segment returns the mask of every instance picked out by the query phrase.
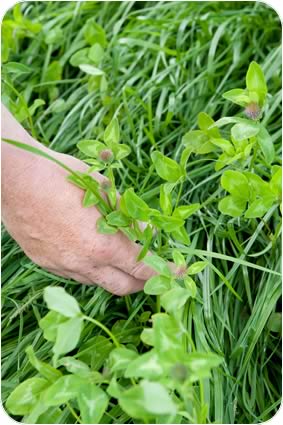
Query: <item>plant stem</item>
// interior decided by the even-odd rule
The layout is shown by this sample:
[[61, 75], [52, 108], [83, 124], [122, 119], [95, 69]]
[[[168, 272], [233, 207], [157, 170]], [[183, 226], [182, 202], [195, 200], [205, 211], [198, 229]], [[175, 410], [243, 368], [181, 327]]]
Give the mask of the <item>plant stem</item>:
[[66, 402], [66, 404], [69, 409], [71, 413], [74, 417], [78, 423], [82, 424], [82, 422], [80, 418], [76, 413], [72, 407], [69, 403], [70, 402]]
[[160, 313], [161, 309], [160, 299], [160, 295], [157, 295], [156, 298], [156, 312], [159, 313]]
[[175, 208], [173, 209], [176, 209], [178, 207], [182, 192], [183, 188], [183, 182], [180, 183], [178, 194], [177, 197], [175, 204]]
[[102, 329], [112, 340], [116, 347], [119, 348], [120, 346], [120, 344], [112, 332], [105, 326], [101, 323], [95, 319], [92, 318], [85, 315], [83, 315], [83, 318], [88, 321], [91, 322]]

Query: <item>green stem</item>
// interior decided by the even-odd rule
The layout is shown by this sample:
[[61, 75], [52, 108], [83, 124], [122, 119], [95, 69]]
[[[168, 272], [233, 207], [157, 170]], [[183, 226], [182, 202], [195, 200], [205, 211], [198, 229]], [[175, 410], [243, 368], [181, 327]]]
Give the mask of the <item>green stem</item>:
[[129, 314], [131, 311], [131, 300], [130, 295], [126, 295], [125, 297], [125, 301], [128, 312]]
[[180, 183], [178, 194], [177, 197], [175, 204], [175, 209], [178, 207], [182, 192], [183, 188], [183, 182]]
[[[93, 187], [82, 178], [78, 173], [74, 171], [65, 164], [64, 163], [38, 148], [29, 145], [25, 143], [15, 141], [15, 140], [4, 138], [2, 138], [3, 141], [19, 148], [32, 153], [43, 157], [52, 161], [67, 171], [81, 181], [82, 184], [84, 185], [98, 197], [99, 201], [106, 211], [111, 211], [108, 205], [99, 193], [100, 192], [96, 191], [94, 193]], [[104, 209], [103, 211], [99, 211], [103, 213]], [[96, 206], [99, 208], [99, 205]]]
[[71, 413], [74, 417], [78, 423], [82, 424], [82, 422], [80, 418], [76, 413], [72, 407], [69, 403], [70, 402], [66, 402], [66, 404]]
[[101, 323], [95, 319], [92, 318], [85, 315], [83, 315], [83, 318], [88, 321], [94, 324], [99, 327], [110, 337], [117, 348], [121, 347], [120, 346], [120, 344], [112, 332], [105, 326]]
[[157, 295], [156, 298], [156, 312], [159, 313], [160, 313], [161, 309], [160, 299], [160, 295]]

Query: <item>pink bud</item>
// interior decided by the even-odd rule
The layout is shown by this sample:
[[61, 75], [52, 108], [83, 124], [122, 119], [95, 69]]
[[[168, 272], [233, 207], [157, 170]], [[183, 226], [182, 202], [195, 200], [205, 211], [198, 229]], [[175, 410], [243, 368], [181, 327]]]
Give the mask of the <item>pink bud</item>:
[[261, 109], [257, 103], [253, 102], [252, 101], [245, 109], [245, 111], [244, 111], [247, 117], [253, 120], [257, 120], [260, 117], [261, 113]]
[[106, 162], [110, 161], [113, 157], [113, 154], [111, 150], [109, 149], [105, 149], [100, 152], [99, 156], [102, 161]]

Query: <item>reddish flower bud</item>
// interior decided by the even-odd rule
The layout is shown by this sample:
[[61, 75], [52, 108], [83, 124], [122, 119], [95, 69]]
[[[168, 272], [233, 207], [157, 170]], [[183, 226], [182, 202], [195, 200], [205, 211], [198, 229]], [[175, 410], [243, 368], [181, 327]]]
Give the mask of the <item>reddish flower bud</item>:
[[99, 157], [102, 161], [106, 162], [110, 161], [113, 157], [113, 152], [109, 149], [105, 149], [100, 152]]
[[187, 271], [187, 267], [185, 266], [179, 266], [176, 271], [175, 274], [177, 278], [181, 279], [185, 277]]
[[253, 102], [252, 101], [245, 109], [245, 111], [244, 111], [247, 117], [253, 120], [257, 120], [260, 117], [261, 113], [261, 109], [257, 103]]

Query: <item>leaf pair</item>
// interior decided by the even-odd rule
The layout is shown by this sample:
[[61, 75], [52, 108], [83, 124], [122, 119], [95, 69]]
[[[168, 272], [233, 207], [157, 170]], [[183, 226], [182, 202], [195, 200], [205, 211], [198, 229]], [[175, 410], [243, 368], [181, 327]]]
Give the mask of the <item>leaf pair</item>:
[[114, 159], [118, 161], [128, 156], [131, 151], [130, 147], [127, 145], [119, 143], [120, 139], [120, 133], [119, 124], [117, 118], [113, 118], [109, 124], [106, 128], [104, 132], [103, 138], [103, 142], [98, 140], [88, 139], [81, 140], [77, 145], [78, 149], [88, 157], [85, 161], [91, 165], [91, 169], [88, 171], [99, 171], [103, 169], [108, 165], [112, 163]]
[[43, 319], [41, 319], [39, 324], [44, 333], [46, 339], [55, 343], [52, 349], [53, 350], [55, 363], [60, 355], [70, 352], [77, 346], [83, 327], [83, 316], [80, 310], [80, 308], [75, 298], [70, 295], [61, 287], [46, 287], [44, 291], [44, 298], [50, 311]]
[[[184, 306], [186, 302], [190, 297], [194, 298], [197, 292], [195, 282], [190, 276], [199, 273], [207, 266], [207, 262], [200, 261], [193, 264], [187, 269], [185, 260], [181, 253], [177, 250], [173, 250], [173, 258], [175, 262], [176, 271], [174, 274], [169, 267], [168, 263], [160, 257], [156, 255], [151, 255], [144, 258], [143, 262], [154, 269], [159, 274], [152, 277], [146, 282], [144, 289], [145, 293], [152, 295], [161, 295], [160, 301], [165, 310], [169, 312], [175, 313]], [[184, 280], [184, 287], [181, 287], [175, 280], [179, 278]]]
[[[265, 102], [267, 94], [267, 87], [265, 79], [264, 74], [260, 66], [253, 60], [249, 66], [246, 76], [246, 89], [234, 89], [227, 92], [223, 94], [224, 98], [229, 100], [238, 105], [246, 107], [251, 104], [259, 105], [259, 108], [263, 106]], [[260, 118], [260, 111], [258, 111], [253, 118], [252, 114], [250, 117], [254, 119]]]
[[183, 136], [182, 141], [188, 151], [199, 154], [206, 154], [215, 151], [217, 147], [214, 142], [214, 139], [222, 139], [218, 128], [212, 127], [214, 125], [214, 121], [207, 113], [202, 112], [198, 114], [198, 125], [200, 130], [196, 130], [190, 131]]
[[[220, 201], [218, 206], [220, 211], [225, 214], [235, 217], [241, 216], [246, 209], [245, 216], [247, 218], [253, 218], [262, 217], [274, 203], [279, 201], [272, 189], [272, 179], [270, 183], [268, 183], [263, 180], [258, 176], [249, 172], [241, 172], [229, 170], [224, 172], [221, 178], [221, 186], [231, 194]], [[278, 181], [280, 177], [280, 172], [275, 178]], [[246, 211], [247, 203], [249, 204]]]

